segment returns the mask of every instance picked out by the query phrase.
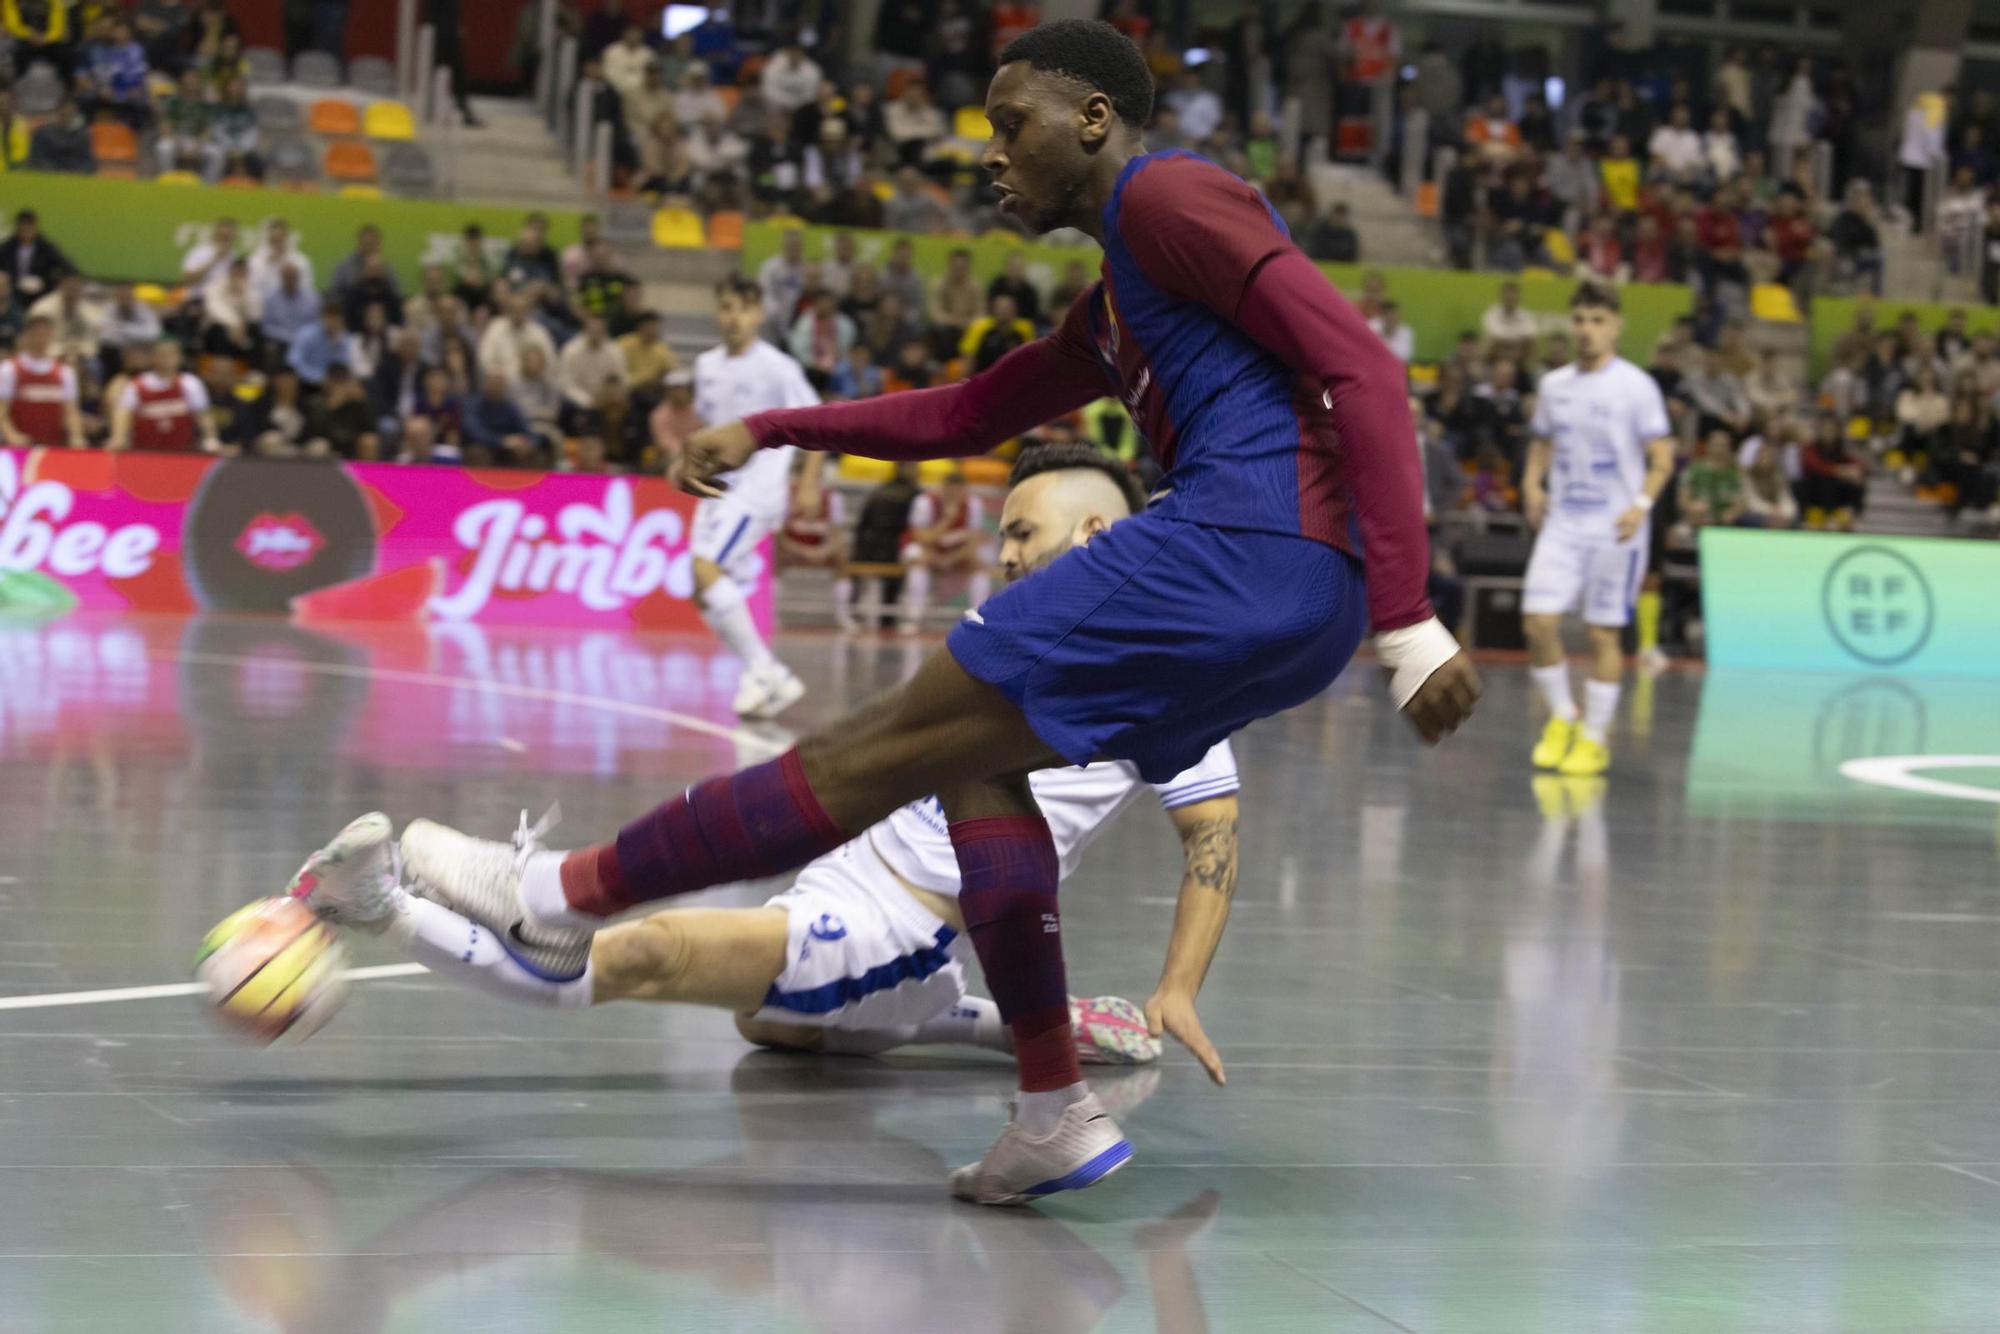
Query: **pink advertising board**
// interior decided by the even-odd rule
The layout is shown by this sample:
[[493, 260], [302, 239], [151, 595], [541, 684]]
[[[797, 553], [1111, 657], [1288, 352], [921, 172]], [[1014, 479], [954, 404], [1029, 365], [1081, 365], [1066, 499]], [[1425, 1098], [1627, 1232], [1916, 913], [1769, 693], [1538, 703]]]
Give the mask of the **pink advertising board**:
[[[267, 613], [307, 622], [409, 621], [672, 631], [698, 629], [688, 543], [694, 503], [658, 478], [83, 451], [0, 449], [0, 615], [57, 615], [67, 611]], [[753, 613], [768, 629], [772, 603], [768, 545], [762, 570], [749, 591]]]

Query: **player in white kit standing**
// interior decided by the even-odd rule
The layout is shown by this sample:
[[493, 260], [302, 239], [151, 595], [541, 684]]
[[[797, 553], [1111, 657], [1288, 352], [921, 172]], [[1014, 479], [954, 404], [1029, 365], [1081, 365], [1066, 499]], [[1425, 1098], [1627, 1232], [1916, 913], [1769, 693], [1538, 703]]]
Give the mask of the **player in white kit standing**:
[[[697, 598], [704, 620], [730, 650], [745, 663], [733, 709], [740, 717], [772, 719], [805, 694], [805, 684], [773, 654], [749, 615], [745, 591], [760, 569], [759, 547], [785, 520], [790, 500], [792, 447], [760, 451], [727, 478], [725, 494], [696, 504], [691, 543]], [[694, 409], [704, 423], [732, 421], [748, 413], [816, 404], [820, 401], [797, 362], [758, 336], [763, 317], [760, 288], [749, 278], [733, 275], [718, 285], [716, 313], [724, 341], [699, 355], [694, 362]]]
[[[1523, 622], [1532, 676], [1553, 713], [1531, 757], [1535, 766], [1578, 777], [1602, 774], [1609, 766], [1608, 730], [1616, 711], [1624, 668], [1621, 638], [1647, 567], [1650, 510], [1671, 477], [1675, 460], [1672, 430], [1659, 386], [1648, 373], [1615, 354], [1622, 323], [1615, 290], [1586, 282], [1571, 299], [1571, 332], [1577, 360], [1541, 377], [1522, 492], [1526, 519], [1538, 532], [1524, 582]], [[1580, 718], [1559, 634], [1561, 616], [1579, 610], [1590, 635], [1592, 664]]]

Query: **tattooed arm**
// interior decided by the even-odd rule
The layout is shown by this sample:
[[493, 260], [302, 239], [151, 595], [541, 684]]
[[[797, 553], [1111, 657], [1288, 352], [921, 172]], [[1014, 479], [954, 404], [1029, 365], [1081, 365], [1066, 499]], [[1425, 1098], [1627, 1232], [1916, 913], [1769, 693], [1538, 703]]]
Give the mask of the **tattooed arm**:
[[1194, 1003], [1226, 926], [1238, 878], [1238, 801], [1233, 795], [1169, 811], [1182, 840], [1185, 869], [1162, 978], [1145, 1011], [1153, 1035], [1171, 1034], [1193, 1053], [1218, 1085], [1226, 1082], [1221, 1060], [1201, 1027]]

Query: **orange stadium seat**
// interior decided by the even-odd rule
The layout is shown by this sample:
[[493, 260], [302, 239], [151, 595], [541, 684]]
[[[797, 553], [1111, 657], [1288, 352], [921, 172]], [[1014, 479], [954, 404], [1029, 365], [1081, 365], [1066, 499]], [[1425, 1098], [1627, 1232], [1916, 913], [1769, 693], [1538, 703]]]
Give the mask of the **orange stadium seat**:
[[105, 121], [92, 124], [90, 132], [93, 152], [98, 162], [135, 162], [138, 155], [138, 144], [134, 132], [125, 124], [114, 121]]
[[741, 91], [736, 85], [724, 85], [714, 89], [728, 112], [733, 113], [739, 104]]
[[343, 99], [329, 98], [316, 101], [309, 107], [308, 124], [312, 131], [321, 135], [338, 137], [360, 135], [362, 127], [360, 116], [353, 104]]
[[743, 243], [744, 215], [739, 212], [725, 210], [716, 213], [710, 218], [708, 228], [708, 242], [712, 248], [740, 250]]
[[365, 143], [349, 141], [332, 143], [327, 152], [324, 164], [326, 175], [335, 181], [371, 183], [377, 179], [377, 165], [375, 156]]

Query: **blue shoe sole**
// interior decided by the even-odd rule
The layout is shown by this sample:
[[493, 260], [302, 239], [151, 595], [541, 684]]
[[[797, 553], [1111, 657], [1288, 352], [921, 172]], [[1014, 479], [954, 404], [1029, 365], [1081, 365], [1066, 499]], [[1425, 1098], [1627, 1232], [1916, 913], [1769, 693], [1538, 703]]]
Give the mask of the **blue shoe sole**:
[[1040, 1197], [1059, 1192], [1083, 1189], [1095, 1184], [1121, 1167], [1133, 1157], [1133, 1149], [1129, 1142], [1121, 1140], [1064, 1176], [1034, 1185], [1022, 1193], [1029, 1197]]

